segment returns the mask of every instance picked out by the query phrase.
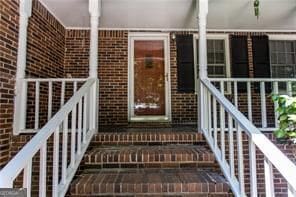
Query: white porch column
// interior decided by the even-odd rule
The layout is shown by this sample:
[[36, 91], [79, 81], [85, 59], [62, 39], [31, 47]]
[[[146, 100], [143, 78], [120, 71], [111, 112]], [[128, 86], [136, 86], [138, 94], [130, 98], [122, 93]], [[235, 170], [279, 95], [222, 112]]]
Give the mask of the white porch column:
[[31, 15], [32, 9], [32, 0], [20, 0], [19, 9], [19, 31], [18, 44], [17, 63], [17, 70], [16, 79], [23, 79], [25, 76], [26, 62], [27, 42], [27, 35], [28, 19]]
[[14, 112], [13, 133], [17, 135], [20, 130], [25, 129], [26, 109], [27, 87], [26, 83], [21, 80], [25, 78], [26, 62], [27, 52], [27, 34], [28, 20], [31, 15], [32, 11], [32, 0], [19, 0], [19, 31], [18, 42], [17, 61], [17, 65], [16, 78], [15, 89], [14, 108]]
[[96, 78], [97, 78], [98, 57], [98, 29], [100, 13], [101, 5], [101, 0], [89, 0], [89, 4], [90, 22], [91, 27], [90, 38], [90, 48], [89, 67], [89, 77]]
[[203, 92], [203, 87], [200, 80], [206, 78], [207, 78], [208, 74], [207, 73], [207, 49], [206, 28], [206, 22], [208, 11], [208, 0], [197, 0], [196, 4], [197, 4], [198, 15], [198, 19], [199, 25], [198, 23], [199, 30], [198, 28], [199, 34], [199, 81], [198, 85], [199, 89], [198, 96], [198, 129], [201, 133], [202, 132], [203, 124], [206, 117], [204, 117], [205, 113], [203, 110], [203, 106], [206, 104], [205, 95], [203, 95], [204, 91]]
[[208, 0], [199, 0], [199, 5], [198, 3], [199, 9], [198, 19], [199, 23], [198, 25], [199, 27], [199, 62], [199, 76], [201, 79], [207, 77], [207, 49], [206, 30], [206, 22], [208, 11]]

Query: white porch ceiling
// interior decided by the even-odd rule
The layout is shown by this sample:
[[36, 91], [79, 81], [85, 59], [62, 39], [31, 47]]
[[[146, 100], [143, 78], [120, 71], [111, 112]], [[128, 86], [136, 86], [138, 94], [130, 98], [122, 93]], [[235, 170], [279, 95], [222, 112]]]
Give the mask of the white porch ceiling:
[[[161, 29], [196, 29], [197, 25], [196, 0], [102, 0], [102, 14], [100, 18], [100, 28], [138, 28]], [[244, 30], [275, 30], [296, 31], [296, 0], [260, 0], [260, 16], [258, 20], [254, 15], [253, 0], [209, 0], [208, 29], [227, 30], [233, 29]], [[40, 0], [59, 21], [67, 28], [87, 28], [90, 26], [88, 9], [88, 0]]]

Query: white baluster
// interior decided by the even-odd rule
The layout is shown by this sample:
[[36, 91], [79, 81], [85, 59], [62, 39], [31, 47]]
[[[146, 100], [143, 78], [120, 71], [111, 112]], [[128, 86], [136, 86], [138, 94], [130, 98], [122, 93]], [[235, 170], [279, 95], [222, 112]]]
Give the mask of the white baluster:
[[218, 147], [217, 132], [217, 102], [215, 98], [213, 96], [213, 124], [214, 140], [214, 148], [217, 149]]
[[[221, 137], [220, 135], [221, 141], [221, 156], [222, 161], [226, 162], [225, 161], [225, 113], [224, 109], [222, 105], [220, 105], [220, 117]], [[221, 93], [224, 95], [224, 82], [221, 81], [220, 84]]]
[[237, 109], [238, 109], [238, 96], [237, 85], [237, 81], [234, 81], [234, 104]]
[[295, 188], [294, 190], [290, 184], [288, 184], [288, 197], [295, 197], [296, 195], [296, 193]]
[[207, 101], [208, 107], [208, 128], [209, 136], [211, 141], [213, 140], [212, 131], [212, 112], [211, 108], [212, 102], [212, 98], [210, 93], [208, 90], [207, 94], [208, 102]]
[[47, 119], [50, 120], [52, 115], [52, 81], [49, 81], [48, 84], [48, 112]]
[[35, 119], [34, 123], [35, 121], [34, 127], [36, 131], [39, 127], [39, 102], [40, 98], [39, 100], [40, 95], [39, 97], [40, 89], [40, 82], [38, 81], [36, 81], [35, 86], [36, 86], [35, 89]]
[[65, 93], [65, 81], [62, 81], [61, 90], [61, 97], [60, 106], [62, 107], [64, 105]]
[[267, 126], [267, 121], [266, 106], [265, 88], [265, 82], [260, 82], [260, 92], [261, 108], [261, 114], [262, 128], [266, 128]]
[[235, 174], [234, 171], [235, 173], [234, 164], [234, 152], [233, 135], [233, 122], [232, 118], [229, 113], [228, 116], [228, 133], [229, 147], [229, 151], [230, 173], [232, 178], [234, 178]]
[[[72, 110], [72, 116], [71, 125], [72, 123], [71, 128], [72, 126], [71, 133], [71, 159], [70, 164], [72, 168], [74, 168], [75, 162], [75, 156], [76, 140], [76, 126], [77, 110], [77, 106], [76, 104]], [[73, 95], [77, 90], [77, 82], [75, 81], [73, 85]]]
[[264, 158], [264, 168], [265, 180], [265, 184], [266, 196], [270, 197], [274, 197], [275, 196], [274, 191], [273, 174], [273, 167], [271, 162], [265, 157]]
[[248, 80], [247, 85], [247, 95], [248, 111], [248, 118], [250, 122], [254, 121], [252, 119], [252, 104], [251, 89], [251, 84]]
[[291, 81], [288, 81], [287, 84], [287, 94], [288, 96], [292, 96], [292, 85]]
[[209, 134], [209, 127], [208, 112], [209, 114], [208, 104], [209, 100], [208, 102], [208, 92], [207, 88], [204, 88], [204, 92], [203, 96], [204, 95], [203, 99], [204, 103], [204, 112], [203, 116], [205, 117], [204, 120], [204, 125], [205, 133], [206, 131], [208, 136]]
[[39, 181], [39, 197], [46, 197], [46, 193], [47, 189], [46, 187], [47, 173], [47, 142], [45, 142], [42, 146], [40, 150], [40, 160]]
[[257, 197], [257, 180], [256, 157], [256, 149], [255, 145], [252, 141], [252, 139], [250, 136], [249, 141], [249, 152], [250, 170], [250, 193], [251, 197]]
[[24, 169], [23, 178], [23, 188], [26, 188], [27, 190], [27, 197], [30, 197], [31, 195], [31, 184], [32, 178], [31, 180], [32, 176], [32, 159], [29, 160], [31, 161], [29, 161]]
[[85, 94], [83, 98], [83, 127], [82, 125], [83, 129], [83, 144], [86, 143], [86, 136], [87, 122], [86, 117], [87, 119], [87, 110], [86, 112], [87, 106], [87, 99], [86, 101], [87, 95]]
[[64, 120], [63, 123], [63, 134], [62, 151], [62, 176], [61, 180], [62, 184], [66, 184], [67, 172], [67, 154], [68, 148], [67, 150], [68, 144], [68, 115], [67, 115]]
[[52, 196], [54, 197], [58, 197], [59, 187], [58, 188], [59, 182], [59, 138], [60, 132], [59, 128], [61, 127], [57, 127], [54, 133], [53, 150], [53, 173], [52, 190]]
[[[274, 102], [274, 106], [275, 118], [275, 127], [278, 128], [279, 126], [278, 120], [279, 114], [277, 111], [278, 105], [278, 103], [276, 102]], [[276, 95], [278, 95], [279, 92], [278, 87], [278, 82], [273, 82], [273, 93]]]
[[245, 194], [245, 190], [244, 173], [244, 163], [243, 146], [242, 131], [239, 125], [237, 124], [236, 123], [237, 139], [237, 143], [238, 151], [237, 149], [238, 159], [238, 171], [239, 181], [241, 196], [246, 196]]
[[82, 100], [80, 100], [78, 106], [78, 129], [77, 133], [78, 131], [77, 138], [77, 150], [79, 156], [81, 153], [81, 140], [82, 124]]

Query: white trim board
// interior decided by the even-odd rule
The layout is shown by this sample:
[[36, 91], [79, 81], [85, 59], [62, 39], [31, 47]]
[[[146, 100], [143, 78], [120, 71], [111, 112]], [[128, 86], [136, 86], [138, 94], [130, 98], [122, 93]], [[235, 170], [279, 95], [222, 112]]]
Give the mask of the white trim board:
[[[137, 32], [133, 32], [128, 34], [128, 121], [135, 122], [167, 122], [171, 121], [171, 94], [170, 81], [171, 83], [170, 76], [170, 37], [169, 33], [158, 33], [152, 32], [154, 33], [143, 32], [145, 33]], [[165, 116], [135, 116], [133, 111], [134, 101], [134, 66], [133, 61], [134, 41], [137, 40], [164, 40], [165, 70], [165, 78], [168, 78], [165, 81]]]
[[270, 40], [296, 40], [296, 34], [268, 34], [269, 41]]
[[[116, 30], [135, 31], [154, 31], [167, 32], [171, 32], [175, 31], [178, 32], [182, 31], [189, 32], [187, 31], [194, 32], [198, 32], [198, 28], [194, 29], [188, 28], [189, 29], [183, 28], [185, 29], [181, 28], [123, 28], [117, 27], [119, 28], [98, 27], [98, 30]], [[275, 29], [277, 30], [269, 29], [225, 29], [207, 29], [207, 32], [217, 32], [222, 33], [241, 32], [257, 32], [276, 33], [292, 33], [290, 34], [296, 33], [296, 29], [292, 30], [281, 30]], [[72, 30], [70, 29], [77, 30], [88, 30], [91, 28], [89, 27], [64, 27], [68, 30]]]

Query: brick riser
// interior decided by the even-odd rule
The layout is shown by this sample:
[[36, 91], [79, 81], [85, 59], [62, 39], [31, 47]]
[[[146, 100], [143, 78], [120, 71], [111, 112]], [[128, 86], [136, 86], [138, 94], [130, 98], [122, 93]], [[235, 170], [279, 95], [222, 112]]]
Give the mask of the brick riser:
[[153, 194], [157, 195], [162, 194], [176, 195], [193, 193], [194, 194], [206, 194], [213, 193], [226, 195], [229, 190], [228, 186], [221, 177], [214, 172], [206, 171], [202, 171], [195, 169], [187, 169], [183, 170], [179, 169], [164, 169], [160, 170], [154, 169], [134, 169], [125, 171], [117, 170], [111, 170], [101, 171], [96, 174], [85, 174], [75, 183], [76, 187], [71, 187], [71, 193], [77, 193], [85, 195], [93, 195], [97, 196], [104, 195], [126, 195]]
[[190, 131], [188, 132], [164, 131], [162, 129], [158, 131], [140, 131], [114, 132], [110, 133], [106, 132], [97, 134], [92, 140], [91, 145], [84, 158], [83, 163], [80, 167], [81, 171], [77, 175], [71, 185], [69, 192], [69, 196], [157, 196], [230, 196], [229, 187], [225, 180], [219, 171], [213, 153], [209, 150], [203, 137], [200, 133]]
[[215, 161], [214, 156], [208, 149], [203, 146], [183, 145], [173, 144], [175, 145], [157, 146], [126, 146], [122, 147], [118, 146], [107, 146], [99, 148], [95, 148], [87, 153], [85, 157], [85, 165], [89, 168], [93, 167], [108, 168], [129, 168], [131, 167], [158, 168], [185, 167], [196, 167], [205, 166], [209, 167], [215, 165]]
[[104, 132], [94, 136], [90, 146], [95, 147], [101, 145], [154, 145], [177, 144], [206, 144], [205, 140], [201, 133], [193, 132], [184, 132], [180, 131], [176, 132], [166, 131], [158, 132], [152, 131], [138, 132]]

